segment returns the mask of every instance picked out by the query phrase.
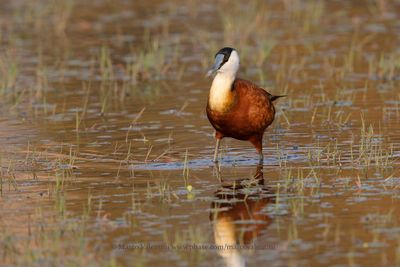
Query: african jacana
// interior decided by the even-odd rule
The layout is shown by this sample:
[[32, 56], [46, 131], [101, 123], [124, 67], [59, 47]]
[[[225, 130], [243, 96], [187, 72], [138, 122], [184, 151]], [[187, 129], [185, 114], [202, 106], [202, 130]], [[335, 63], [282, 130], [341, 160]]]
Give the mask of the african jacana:
[[235, 77], [239, 68], [239, 56], [235, 49], [228, 47], [224, 47], [215, 54], [215, 62], [211, 70], [208, 71], [208, 76], [216, 73], [211, 86], [206, 110], [208, 119], [216, 131], [216, 144], [214, 156], [214, 162], [217, 162], [217, 158], [221, 139], [225, 137], [229, 137], [241, 140], [248, 140], [254, 145], [259, 155], [259, 164], [263, 163], [262, 141], [265, 130], [274, 121], [275, 111], [273, 101], [283, 96], [274, 96], [252, 82]]

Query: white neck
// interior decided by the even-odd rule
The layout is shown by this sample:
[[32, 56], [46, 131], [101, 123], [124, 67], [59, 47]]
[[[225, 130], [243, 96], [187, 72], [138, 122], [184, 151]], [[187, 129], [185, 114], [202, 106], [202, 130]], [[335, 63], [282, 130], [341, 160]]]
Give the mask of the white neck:
[[231, 90], [233, 83], [235, 79], [235, 75], [232, 75], [232, 73], [224, 72], [218, 72], [214, 79], [210, 90], [209, 99], [209, 106], [212, 110], [216, 111], [223, 112], [226, 106], [229, 105], [230, 99]]
[[232, 101], [231, 89], [236, 76], [236, 74], [239, 68], [239, 57], [237, 51], [233, 50], [230, 55], [228, 61], [220, 67], [214, 79], [210, 91], [209, 100], [209, 106], [213, 111], [223, 112]]

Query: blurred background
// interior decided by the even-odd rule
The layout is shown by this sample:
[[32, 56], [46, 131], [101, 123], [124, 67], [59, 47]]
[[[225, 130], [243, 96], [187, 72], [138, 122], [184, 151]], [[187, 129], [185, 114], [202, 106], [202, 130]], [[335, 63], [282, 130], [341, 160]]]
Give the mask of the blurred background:
[[[400, 101], [399, 85], [400, 57], [400, 0], [306, 1], [299, 0], [265, 1], [155, 1], [99, 0], [87, 1], [65, 0], [3, 0], [0, 5], [0, 178], [0, 262], [7, 265], [136, 266], [168, 265], [173, 266], [251, 266], [267, 262], [271, 266], [348, 265], [392, 266], [400, 261], [399, 246], [398, 172]], [[264, 137], [264, 183], [248, 183], [260, 170], [256, 170], [257, 154], [248, 143], [228, 139], [223, 142], [222, 162], [220, 168], [223, 184], [211, 161], [214, 146], [213, 131], [204, 113], [211, 79], [204, 77], [217, 51], [224, 46], [236, 47], [241, 59], [239, 77], [253, 81], [273, 94], [289, 96], [278, 101], [276, 118]], [[201, 249], [187, 250], [168, 247], [190, 244], [223, 245], [248, 245], [247, 249]], [[138, 244], [157, 246], [145, 249]], [[240, 195], [235, 189], [240, 184]]]

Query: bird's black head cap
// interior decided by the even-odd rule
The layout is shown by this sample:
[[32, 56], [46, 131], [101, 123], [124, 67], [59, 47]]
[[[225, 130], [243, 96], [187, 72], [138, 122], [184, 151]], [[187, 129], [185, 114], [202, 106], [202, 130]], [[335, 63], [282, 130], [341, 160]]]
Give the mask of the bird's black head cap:
[[225, 47], [221, 49], [216, 53], [215, 57], [219, 54], [225, 55], [224, 56], [223, 60], [218, 69], [220, 68], [228, 61], [231, 54], [231, 53], [234, 49], [230, 47]]

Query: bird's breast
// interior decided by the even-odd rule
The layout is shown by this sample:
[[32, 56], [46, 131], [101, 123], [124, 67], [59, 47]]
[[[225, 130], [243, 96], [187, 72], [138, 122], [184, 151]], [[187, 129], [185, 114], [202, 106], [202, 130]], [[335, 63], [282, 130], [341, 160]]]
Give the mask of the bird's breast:
[[221, 92], [210, 90], [209, 98], [208, 101], [208, 105], [211, 110], [215, 112], [221, 113], [225, 113], [229, 111], [232, 107], [234, 98], [231, 92]]
[[234, 93], [232, 90], [232, 85], [234, 77], [218, 74], [214, 79], [210, 91], [208, 101], [208, 105], [211, 110], [217, 112], [222, 113], [227, 112], [231, 108], [234, 103]]

